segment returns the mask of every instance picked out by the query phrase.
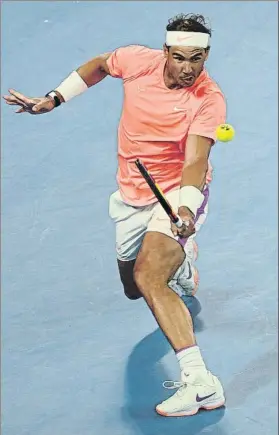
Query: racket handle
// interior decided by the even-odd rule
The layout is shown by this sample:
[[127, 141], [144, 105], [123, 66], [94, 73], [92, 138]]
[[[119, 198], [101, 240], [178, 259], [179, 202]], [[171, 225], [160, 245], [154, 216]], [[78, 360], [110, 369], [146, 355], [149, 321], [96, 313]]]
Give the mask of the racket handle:
[[175, 224], [177, 228], [181, 228], [183, 226], [183, 222], [181, 218], [179, 217], [181, 216], [177, 216], [178, 218], [177, 222]]

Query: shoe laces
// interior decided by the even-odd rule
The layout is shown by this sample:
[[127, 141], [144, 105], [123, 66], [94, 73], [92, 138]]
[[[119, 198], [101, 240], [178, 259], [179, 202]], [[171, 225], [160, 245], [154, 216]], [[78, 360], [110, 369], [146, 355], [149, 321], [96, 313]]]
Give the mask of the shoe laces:
[[[174, 381], [168, 380], [163, 382], [163, 387], [170, 390], [174, 389], [183, 390], [188, 386], [186, 385], [195, 386], [200, 386], [203, 384], [196, 381], [195, 382], [183, 381]], [[184, 376], [188, 378], [191, 375], [187, 374], [184, 374]], [[208, 371], [207, 373], [209, 373]]]
[[189, 384], [184, 381], [166, 381], [163, 383], [163, 387], [170, 390], [177, 389], [176, 393], [173, 395], [180, 398], [183, 394], [185, 390]]
[[187, 386], [187, 383], [182, 381], [172, 381], [168, 380], [163, 382], [163, 387], [170, 390], [174, 389], [178, 389], [184, 386]]

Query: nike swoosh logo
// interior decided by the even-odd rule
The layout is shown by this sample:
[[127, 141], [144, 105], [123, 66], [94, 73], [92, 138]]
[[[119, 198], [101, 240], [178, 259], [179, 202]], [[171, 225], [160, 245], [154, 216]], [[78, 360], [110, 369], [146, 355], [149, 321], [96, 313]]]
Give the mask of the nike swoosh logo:
[[187, 279], [191, 279], [192, 277], [192, 271], [190, 263], [187, 261], [189, 269], [189, 277], [188, 275]]
[[138, 85], [138, 87], [137, 85], [138, 92], [142, 92], [145, 91], [145, 88], [142, 87]]
[[175, 106], [174, 109], [174, 111], [182, 111], [186, 112], [188, 110], [185, 108], [180, 108]]
[[206, 396], [200, 397], [197, 393], [196, 397], [196, 400], [198, 403], [203, 401], [209, 398], [215, 394], [215, 392], [211, 394]]
[[183, 41], [191, 38], [191, 36], [187, 36], [183, 37], [179, 37], [178, 36], [177, 41], [182, 42]]

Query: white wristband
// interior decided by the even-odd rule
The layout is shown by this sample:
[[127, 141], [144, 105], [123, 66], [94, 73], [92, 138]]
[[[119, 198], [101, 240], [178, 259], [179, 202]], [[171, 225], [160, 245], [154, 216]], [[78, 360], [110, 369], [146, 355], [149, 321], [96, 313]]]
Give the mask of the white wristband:
[[186, 207], [196, 216], [198, 210], [201, 206], [204, 200], [204, 196], [200, 191], [199, 189], [193, 186], [185, 186], [180, 189], [179, 202], [179, 207], [184, 206]]
[[87, 84], [84, 81], [76, 71], [73, 71], [55, 90], [60, 93], [65, 101], [66, 102], [75, 97], [81, 94], [87, 90], [88, 88]]

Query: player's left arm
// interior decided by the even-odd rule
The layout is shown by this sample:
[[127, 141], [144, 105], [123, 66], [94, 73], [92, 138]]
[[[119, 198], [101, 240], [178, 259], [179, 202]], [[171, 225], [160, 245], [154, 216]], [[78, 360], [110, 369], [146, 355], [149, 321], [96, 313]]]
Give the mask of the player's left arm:
[[188, 224], [179, 229], [172, 227], [174, 233], [183, 237], [187, 237], [195, 232], [194, 222], [198, 210], [203, 202], [204, 197], [202, 192], [206, 183], [206, 176], [208, 169], [208, 161], [212, 147], [216, 140], [216, 130], [218, 125], [225, 122], [226, 114], [226, 106], [224, 98], [220, 92], [212, 95], [205, 101], [190, 127], [185, 149], [185, 158], [182, 172], [178, 213], [182, 220]]

